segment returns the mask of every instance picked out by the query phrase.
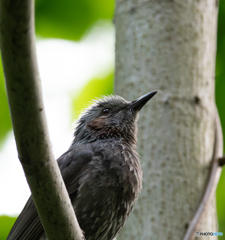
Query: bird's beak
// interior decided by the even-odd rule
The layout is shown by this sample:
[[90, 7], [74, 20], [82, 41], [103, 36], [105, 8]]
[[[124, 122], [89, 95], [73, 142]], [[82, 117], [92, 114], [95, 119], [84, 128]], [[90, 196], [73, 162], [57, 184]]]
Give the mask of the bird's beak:
[[130, 107], [132, 109], [135, 111], [140, 111], [143, 106], [157, 93], [157, 91], [153, 91], [151, 92], [150, 92], [146, 94], [131, 102]]

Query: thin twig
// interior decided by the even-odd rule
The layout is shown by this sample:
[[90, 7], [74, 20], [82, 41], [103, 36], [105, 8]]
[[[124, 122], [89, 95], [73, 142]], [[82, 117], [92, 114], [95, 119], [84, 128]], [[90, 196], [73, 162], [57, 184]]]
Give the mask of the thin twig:
[[212, 165], [208, 183], [206, 187], [205, 192], [198, 208], [193, 218], [190, 222], [188, 228], [184, 237], [183, 240], [191, 240], [192, 237], [197, 224], [201, 216], [208, 201], [214, 193], [220, 176], [221, 170], [220, 164], [219, 160], [222, 154], [223, 146], [223, 139], [221, 125], [217, 109], [216, 107], [215, 122], [215, 137], [213, 154], [212, 161]]
[[6, 81], [7, 92], [13, 126], [19, 158], [23, 167], [38, 212], [49, 240], [50, 239], [75, 239], [79, 240], [83, 239], [83, 235], [76, 219], [72, 205], [67, 192], [58, 167], [52, 153], [47, 128], [42, 97], [40, 80], [38, 71], [35, 47], [34, 14], [34, 0], [0, 0], [0, 34], [2, 59]]

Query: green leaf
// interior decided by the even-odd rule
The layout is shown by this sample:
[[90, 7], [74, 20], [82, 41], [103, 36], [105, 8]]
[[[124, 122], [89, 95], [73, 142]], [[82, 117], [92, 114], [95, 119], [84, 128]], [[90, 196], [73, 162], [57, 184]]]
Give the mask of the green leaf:
[[[225, 2], [223, 1], [218, 1], [220, 2], [219, 6], [218, 29], [217, 47], [216, 70], [216, 102], [219, 113], [223, 131], [223, 138], [225, 139], [225, 60], [224, 62], [225, 55], [225, 32], [224, 28], [225, 16]], [[218, 217], [219, 231], [225, 233], [225, 207], [224, 209], [225, 195], [224, 187], [225, 185], [225, 172], [224, 167], [217, 188], [216, 194], [217, 200], [217, 211]], [[224, 142], [224, 150], [225, 148], [225, 141]], [[221, 240], [224, 237], [220, 237]]]
[[3, 73], [1, 58], [0, 59], [0, 104], [0, 126], [0, 145], [1, 145], [4, 139], [7, 134], [12, 128], [11, 122], [10, 115], [7, 98], [5, 87], [5, 85]]
[[63, 1], [57, 0], [50, 0], [46, 1], [42, 0], [36, 0], [36, 7], [35, 11], [36, 17], [35, 21], [37, 35], [44, 37], [53, 38], [59, 38], [71, 40], [79, 40], [89, 27], [90, 28], [97, 20], [110, 20], [113, 18], [114, 8], [114, 0], [67, 0]]
[[13, 225], [17, 218], [15, 217], [4, 216], [0, 216], [0, 240], [5, 240], [7, 238], [8, 234], [10, 231]]

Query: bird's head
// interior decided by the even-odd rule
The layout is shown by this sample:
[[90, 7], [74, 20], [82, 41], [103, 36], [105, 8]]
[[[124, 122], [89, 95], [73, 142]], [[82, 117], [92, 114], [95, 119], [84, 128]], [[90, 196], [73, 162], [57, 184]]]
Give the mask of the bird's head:
[[77, 121], [77, 125], [75, 129], [74, 138], [73, 144], [78, 144], [95, 141], [95, 140], [112, 139], [124, 140], [127, 142], [132, 144], [136, 142], [136, 124], [138, 116], [138, 113], [143, 106], [158, 92], [154, 91], [146, 94], [135, 100], [131, 102], [127, 101], [123, 98], [119, 96], [107, 96], [100, 100], [95, 101], [81, 116]]

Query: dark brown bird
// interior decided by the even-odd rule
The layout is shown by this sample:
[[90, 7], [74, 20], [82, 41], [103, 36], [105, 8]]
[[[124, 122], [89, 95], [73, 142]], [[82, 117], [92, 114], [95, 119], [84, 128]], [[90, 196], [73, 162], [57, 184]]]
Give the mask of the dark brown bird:
[[[115, 238], [124, 225], [128, 217], [134, 206], [142, 186], [142, 172], [139, 157], [136, 151], [137, 120], [139, 111], [158, 91], [152, 91], [132, 102], [127, 101], [118, 96], [110, 96], [106, 97], [102, 100], [97, 101], [88, 109], [84, 113], [79, 119], [75, 130], [73, 142], [68, 151], [63, 154], [57, 161], [64, 181], [72, 203], [80, 226], [84, 232], [86, 240], [111, 240]], [[9, 234], [7, 240], [32, 240], [47, 239], [41, 222], [34, 205], [32, 197], [30, 197], [23, 210], [16, 221]]]

